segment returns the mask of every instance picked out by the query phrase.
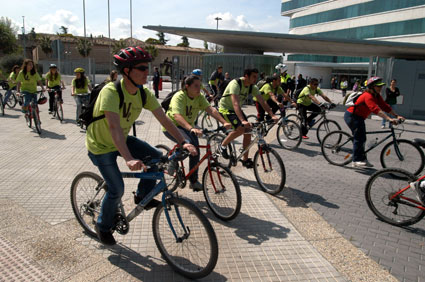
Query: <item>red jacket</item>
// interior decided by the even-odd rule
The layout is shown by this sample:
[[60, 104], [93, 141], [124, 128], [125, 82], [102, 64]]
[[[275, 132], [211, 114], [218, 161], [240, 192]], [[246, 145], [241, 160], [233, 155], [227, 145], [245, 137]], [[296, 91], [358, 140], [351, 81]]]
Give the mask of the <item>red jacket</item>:
[[347, 110], [348, 111], [362, 117], [364, 120], [372, 113], [377, 114], [381, 109], [387, 113], [391, 112], [391, 108], [384, 100], [381, 95], [374, 95], [366, 91], [361, 95], [360, 95], [355, 103], [356, 106], [349, 107]]

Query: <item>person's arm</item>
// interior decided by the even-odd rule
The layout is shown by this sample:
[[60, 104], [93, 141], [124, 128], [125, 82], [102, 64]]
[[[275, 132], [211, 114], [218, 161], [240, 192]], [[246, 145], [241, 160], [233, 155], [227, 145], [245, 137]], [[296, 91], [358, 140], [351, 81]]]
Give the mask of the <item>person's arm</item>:
[[64, 82], [63, 81], [62, 79], [60, 82], [62, 86], [62, 89], [66, 89], [65, 86]]
[[42, 92], [45, 92], [46, 90], [41, 81], [42, 80], [38, 80], [37, 83], [42, 89]]
[[231, 99], [232, 103], [235, 113], [240, 121], [245, 128], [251, 128], [251, 124], [246, 120], [245, 119], [242, 111], [240, 107], [239, 96], [240, 95], [232, 94], [231, 95]]
[[223, 124], [226, 129], [231, 129], [232, 127], [232, 125], [225, 120], [217, 110], [213, 107], [210, 106], [205, 109], [206, 112], [217, 120], [221, 123]]
[[308, 95], [313, 102], [318, 105], [320, 105], [320, 101], [313, 95], [312, 94], [308, 94]]
[[277, 121], [278, 119], [278, 117], [274, 115], [273, 111], [271, 109], [267, 103], [264, 100], [261, 95], [257, 95], [257, 101], [270, 116], [274, 121]]
[[75, 95], [76, 87], [75, 85], [72, 85], [71, 92], [71, 96], [74, 96]]
[[20, 92], [20, 89], [21, 83], [22, 82], [18, 81], [16, 87], [16, 91], [19, 95]]
[[319, 95], [326, 101], [330, 103], [332, 103], [332, 102], [322, 91]]

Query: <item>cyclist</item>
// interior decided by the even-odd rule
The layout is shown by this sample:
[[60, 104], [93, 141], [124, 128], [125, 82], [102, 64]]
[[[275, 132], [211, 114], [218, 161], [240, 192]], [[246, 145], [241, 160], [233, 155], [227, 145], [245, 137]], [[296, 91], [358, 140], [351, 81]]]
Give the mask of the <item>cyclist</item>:
[[[109, 83], [102, 88], [96, 101], [93, 112], [93, 116], [105, 115], [105, 118], [94, 121], [87, 128], [86, 142], [89, 158], [98, 168], [105, 181], [108, 188], [103, 201], [98, 219], [95, 227], [99, 240], [104, 244], [112, 245], [116, 243], [111, 231], [114, 222], [118, 204], [124, 192], [124, 183], [117, 162], [117, 157], [122, 155], [127, 166], [131, 171], [140, 170], [148, 170], [141, 160], [150, 155], [153, 159], [161, 157], [161, 152], [146, 142], [128, 135], [132, 125], [140, 114], [143, 108], [151, 111], [158, 121], [166, 128], [182, 147], [188, 150], [192, 154], [196, 154], [196, 150], [193, 145], [187, 143], [173, 123], [168, 119], [155, 97], [144, 85], [147, 81], [149, 67], [148, 63], [153, 60], [149, 53], [138, 47], [130, 47], [120, 50], [118, 54], [114, 55], [114, 64], [123, 77], [120, 82], [124, 98], [124, 105], [119, 108], [119, 96], [114, 83]], [[139, 203], [151, 190], [155, 185], [155, 180], [142, 179], [139, 183], [134, 199], [135, 203]], [[145, 209], [153, 208], [160, 202], [153, 199]], [[152, 167], [147, 171], [156, 171], [157, 167]], [[145, 95], [146, 99], [142, 99], [141, 95]]]
[[[321, 112], [319, 100], [314, 95], [319, 95], [326, 101], [332, 104], [332, 106], [336, 106], [332, 102], [322, 91], [318, 86], [319, 82], [317, 78], [311, 78], [308, 85], [301, 91], [299, 95], [297, 100], [297, 104], [301, 120], [302, 139], [310, 139], [307, 135], [308, 131], [308, 126], [311, 126], [314, 122], [314, 118]], [[307, 118], [307, 110], [312, 111], [312, 112]]]
[[[263, 85], [260, 90], [261, 95], [264, 101], [268, 104], [274, 114], [278, 109], [284, 109], [284, 101], [289, 102], [295, 106], [296, 105], [289, 96], [289, 90], [285, 93], [280, 85], [280, 80], [279, 75], [275, 73], [272, 77], [267, 77]], [[253, 97], [256, 104], [257, 113], [257, 117], [258, 121], [263, 121], [265, 116], [265, 112], [261, 104], [257, 102], [257, 97]], [[266, 117], [269, 118], [269, 116]]]
[[287, 72], [288, 68], [285, 64], [279, 63], [279, 64], [275, 66], [275, 69], [279, 71], [280, 75], [280, 80], [281, 86], [285, 93], [286, 92], [287, 92], [289, 88], [289, 86], [292, 82], [291, 83], [292, 78], [291, 77]]
[[224, 77], [222, 73], [223, 72], [223, 68], [222, 66], [218, 66], [216, 70], [212, 73], [209, 79], [209, 86], [214, 96], [218, 94], [218, 87], [222, 80], [223, 82], [224, 78]]
[[71, 94], [74, 98], [77, 106], [76, 111], [76, 121], [78, 126], [79, 124], [79, 116], [81, 112], [82, 108], [82, 104], [87, 104], [89, 100], [89, 95], [87, 95], [92, 89], [91, 84], [90, 86], [90, 81], [85, 75], [85, 71], [83, 68], [79, 67], [74, 70], [75, 76], [75, 77], [72, 81], [72, 87]]
[[[235, 79], [230, 82], [226, 88], [222, 97], [219, 102], [219, 112], [223, 115], [224, 119], [232, 124], [234, 130], [225, 138], [219, 148], [219, 152], [225, 159], [230, 157], [227, 151], [226, 146], [233, 140], [246, 132], [249, 132], [251, 128], [251, 124], [247, 121], [246, 117], [241, 108], [249, 94], [253, 95], [264, 109], [272, 118], [276, 122], [278, 121], [278, 117], [274, 115], [267, 103], [263, 99], [256, 84], [258, 77], [258, 70], [254, 68], [249, 68], [244, 70], [244, 76], [238, 79]], [[248, 151], [241, 161], [243, 165], [248, 168], [253, 168], [253, 163], [252, 159], [248, 158]], [[243, 138], [243, 148], [246, 148], [251, 142], [251, 134], [245, 134]], [[251, 93], [249, 93], [252, 88]]]
[[12, 93], [12, 91], [16, 89], [17, 82], [16, 81], [18, 75], [20, 70], [20, 68], [18, 65], [14, 65], [12, 68], [12, 70], [7, 80], [9, 88], [6, 92], [5, 94], [3, 106], [4, 108], [9, 98]]
[[51, 91], [48, 91], [49, 95], [49, 113], [50, 115], [53, 111], [53, 106], [55, 98], [55, 90], [58, 94], [61, 102], [62, 102], [62, 89], [66, 89], [65, 88], [64, 82], [61, 80], [61, 76], [57, 69], [57, 66], [54, 64], [50, 64], [49, 68], [49, 72], [45, 75], [47, 82], [47, 88]]
[[[198, 154], [190, 157], [189, 162], [190, 170], [198, 164], [200, 159], [199, 154], [199, 144], [198, 137], [202, 136], [202, 130], [194, 127], [195, 120], [200, 111], [205, 111], [224, 125], [227, 129], [231, 129], [231, 124], [226, 121], [214, 107], [212, 107], [204, 96], [200, 95], [201, 85], [201, 81], [199, 77], [192, 74], [185, 79], [184, 88], [175, 94], [171, 100], [169, 108], [165, 114], [172, 120], [186, 140], [190, 140], [190, 143], [196, 147]], [[202, 191], [202, 185], [198, 180], [198, 171], [190, 175], [190, 188], [196, 191]], [[166, 137], [175, 142], [177, 141], [170, 133], [163, 128], [163, 132]]]
[[[344, 119], [346, 123], [351, 130], [353, 135], [353, 158], [352, 167], [374, 167], [367, 159], [364, 146], [366, 141], [366, 132], [365, 119], [372, 113], [376, 114], [381, 117], [384, 118], [393, 124], [397, 124], [398, 120], [405, 120], [405, 118], [395, 113], [393, 109], [385, 102], [380, 94], [382, 88], [385, 84], [380, 77], [372, 77], [367, 80], [366, 86], [367, 88], [365, 92], [356, 99], [355, 105], [347, 109], [344, 115]], [[396, 117], [396, 119], [394, 119], [385, 114], [384, 111]]]
[[107, 80], [106, 78], [104, 82], [106, 83], [111, 82], [112, 82], [116, 81], [118, 78], [118, 72], [116, 70], [112, 70], [107, 78]]
[[42, 84], [41, 78], [37, 71], [36, 71], [34, 62], [30, 59], [25, 59], [22, 66], [22, 70], [19, 73], [16, 80], [17, 82], [16, 88], [17, 90], [17, 95], [21, 95], [21, 90], [24, 97], [24, 103], [22, 107], [22, 111], [25, 115], [27, 112], [28, 106], [32, 100], [37, 104], [37, 84], [41, 87], [43, 92], [45, 92], [45, 88]]
[[196, 76], [199, 77], [201, 84], [201, 91], [205, 93], [204, 94], [208, 101], [212, 101], [213, 99], [215, 102], [215, 98], [214, 94], [210, 93], [207, 89], [202, 83], [202, 70], [200, 69], [194, 69], [191, 74]]

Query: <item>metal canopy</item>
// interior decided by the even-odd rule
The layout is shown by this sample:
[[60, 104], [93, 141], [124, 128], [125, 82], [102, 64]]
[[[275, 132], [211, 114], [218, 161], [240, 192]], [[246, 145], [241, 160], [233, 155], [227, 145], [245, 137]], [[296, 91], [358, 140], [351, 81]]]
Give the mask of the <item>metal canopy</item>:
[[302, 54], [318, 54], [323, 55], [346, 56], [371, 57], [371, 56], [386, 57], [394, 57], [400, 59], [414, 59], [421, 60], [425, 59], [425, 44], [420, 44], [393, 42], [370, 40], [354, 40], [331, 38], [324, 38], [302, 35], [297, 35], [273, 33], [239, 31], [192, 28], [161, 26], [150, 26], [143, 26], [146, 29], [188, 37], [218, 44], [233, 49], [246, 50], [250, 52], [272, 52]]

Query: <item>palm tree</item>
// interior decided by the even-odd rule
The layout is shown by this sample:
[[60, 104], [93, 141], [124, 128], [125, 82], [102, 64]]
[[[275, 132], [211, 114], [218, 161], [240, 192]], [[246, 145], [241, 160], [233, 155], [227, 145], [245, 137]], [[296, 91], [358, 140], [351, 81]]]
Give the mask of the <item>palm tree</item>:
[[126, 48], [127, 46], [127, 44], [125, 40], [124, 39], [120, 39], [120, 40], [113, 43], [112, 50], [112, 54], [116, 54], [122, 49]]
[[159, 39], [159, 44], [164, 45], [170, 40], [167, 40], [166, 41], [165, 36], [163, 32], [159, 32], [155, 35], [157, 35]]
[[182, 39], [182, 43], [177, 44], [177, 46], [184, 47], [189, 47], [189, 42], [187, 37], [185, 36], [183, 36]]
[[61, 26], [60, 29], [62, 32], [62, 34], [68, 34], [68, 28], [64, 26]]
[[157, 48], [153, 45], [147, 45], [146, 44], [145, 49], [152, 57], [152, 61], [153, 60], [158, 56], [159, 52]]
[[51, 48], [52, 42], [49, 36], [44, 35], [39, 38], [39, 43], [41, 48], [43, 52], [48, 58], [53, 51], [52, 46]]
[[77, 49], [81, 56], [86, 57], [88, 57], [93, 45], [88, 39], [84, 38], [79, 38], [77, 42]]

